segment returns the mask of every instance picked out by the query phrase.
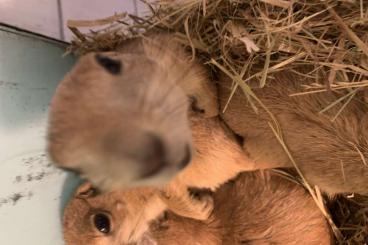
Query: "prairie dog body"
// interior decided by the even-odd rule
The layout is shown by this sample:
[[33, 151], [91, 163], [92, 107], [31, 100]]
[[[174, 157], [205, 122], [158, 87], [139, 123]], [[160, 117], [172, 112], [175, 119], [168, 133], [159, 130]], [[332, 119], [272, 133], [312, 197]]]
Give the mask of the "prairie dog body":
[[[93, 194], [86, 184], [80, 188], [65, 210], [64, 221], [64, 236], [67, 245], [93, 245], [112, 244], [121, 245], [125, 244], [150, 245], [191, 245], [195, 244], [212, 245], [225, 245], [250, 244], [255, 245], [272, 244], [289, 245], [293, 244], [324, 245], [331, 244], [331, 237], [327, 223], [312, 199], [301, 186], [275, 175], [268, 171], [261, 172], [257, 171], [243, 173], [234, 180], [222, 186], [213, 196], [215, 208], [209, 220], [199, 221], [179, 216], [171, 212], [165, 212], [164, 205], [157, 196], [157, 189], [151, 188], [140, 188], [97, 195]], [[145, 225], [138, 219], [142, 217], [151, 217], [150, 223]]]
[[[262, 102], [277, 119], [283, 132], [284, 139], [294, 159], [311, 185], [317, 185], [324, 191], [332, 195], [337, 193], [354, 192], [362, 194], [368, 193], [368, 129], [368, 111], [367, 106], [354, 99], [345, 107], [333, 123], [330, 119], [336, 114], [342, 105], [334, 107], [325, 113], [317, 113], [342, 96], [332, 92], [321, 93], [292, 97], [288, 95], [300, 91], [300, 83], [303, 78], [303, 84], [313, 83], [300, 76], [286, 72], [274, 73], [274, 79], [269, 81], [265, 88], [257, 88], [258, 84], [254, 84], [253, 91]], [[244, 147], [257, 166], [268, 167], [292, 167], [291, 161], [278, 141], [268, 124], [269, 116], [260, 106], [258, 116], [254, 111], [239, 88], [222, 117], [229, 127], [237, 134], [244, 138]], [[230, 94], [232, 83], [228, 78], [222, 78], [220, 84], [219, 94], [222, 110], [225, 105]]]

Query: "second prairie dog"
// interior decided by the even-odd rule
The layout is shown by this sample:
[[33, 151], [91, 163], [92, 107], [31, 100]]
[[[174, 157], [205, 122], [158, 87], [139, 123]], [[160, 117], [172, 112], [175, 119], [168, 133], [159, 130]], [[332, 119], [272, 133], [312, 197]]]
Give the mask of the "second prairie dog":
[[[353, 99], [332, 123], [331, 119], [338, 111], [342, 104], [331, 109], [325, 113], [317, 113], [342, 96], [333, 92], [327, 92], [293, 97], [289, 97], [290, 94], [300, 91], [300, 85], [313, 83], [314, 81], [293, 73], [282, 71], [273, 74], [274, 79], [270, 79], [264, 88], [258, 88], [258, 83], [250, 83], [256, 95], [276, 118], [283, 133], [284, 140], [290, 151], [292, 156], [311, 186], [318, 185], [321, 189], [329, 194], [356, 192], [362, 194], [368, 194], [368, 108], [360, 101]], [[259, 167], [293, 167], [290, 160], [268, 124], [270, 118], [267, 113], [257, 104], [260, 113], [256, 114], [239, 88], [222, 116], [224, 120], [233, 131], [244, 138], [244, 148]], [[224, 76], [221, 80], [219, 93], [222, 110], [230, 96], [232, 82]]]
[[[238, 245], [242, 244], [263, 245], [267, 244], [298, 245], [302, 244], [315, 245], [328, 245], [332, 243], [329, 227], [322, 214], [312, 199], [302, 187], [268, 171], [261, 172], [257, 171], [243, 173], [233, 181], [222, 186], [213, 196], [215, 206], [214, 211], [209, 219], [204, 221], [199, 221], [179, 216], [169, 211], [165, 211], [165, 207], [157, 195], [158, 190], [153, 188], [139, 188], [130, 190], [101, 194], [94, 193], [87, 183], [81, 186], [65, 210], [63, 225], [64, 237], [67, 245], [164, 245]], [[140, 221], [142, 217], [151, 219], [149, 224]]]

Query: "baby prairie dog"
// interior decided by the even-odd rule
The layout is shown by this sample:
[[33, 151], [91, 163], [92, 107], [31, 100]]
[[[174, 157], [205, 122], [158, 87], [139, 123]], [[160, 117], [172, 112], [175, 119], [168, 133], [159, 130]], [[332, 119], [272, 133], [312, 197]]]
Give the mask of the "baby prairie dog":
[[297, 245], [301, 244], [316, 245], [330, 245], [332, 240], [328, 225], [320, 211], [312, 199], [302, 187], [268, 171], [261, 172], [257, 171], [244, 173], [221, 187], [213, 196], [214, 210], [208, 220], [198, 221], [180, 216], [167, 210], [159, 197], [159, 190], [152, 188], [139, 188], [102, 194], [97, 194], [89, 184], [82, 185], [66, 208], [63, 221], [64, 237], [67, 245], [101, 245], [106, 244], [115, 245], [192, 245], [196, 244], [207, 245], [231, 245], [244, 244], [261, 245], [268, 244]]
[[[258, 88], [258, 83], [250, 83], [256, 95], [276, 118], [283, 133], [283, 138], [295, 161], [308, 181], [312, 186], [317, 185], [324, 191], [332, 195], [337, 193], [354, 192], [362, 194], [368, 194], [368, 107], [360, 101], [358, 96], [349, 103], [335, 120], [331, 121], [346, 100], [324, 113], [318, 113], [343, 95], [332, 92], [326, 92], [292, 97], [288, 96], [301, 90], [300, 84], [307, 84], [315, 82], [292, 72], [283, 71], [273, 74], [274, 79], [270, 79], [264, 88]], [[268, 124], [270, 118], [267, 112], [257, 105], [260, 113], [256, 114], [242, 92], [238, 89], [229, 104], [225, 112], [222, 116], [227, 125], [237, 134], [244, 138], [244, 147], [257, 166], [264, 168], [271, 167], [293, 167], [290, 160]], [[221, 109], [223, 110], [231, 92], [232, 82], [224, 76], [219, 84], [219, 95], [221, 103]]]

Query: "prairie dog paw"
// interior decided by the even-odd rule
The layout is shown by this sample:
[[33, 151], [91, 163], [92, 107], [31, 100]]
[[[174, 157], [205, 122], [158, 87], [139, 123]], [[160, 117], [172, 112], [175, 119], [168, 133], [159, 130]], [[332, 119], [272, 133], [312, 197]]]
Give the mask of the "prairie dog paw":
[[168, 209], [177, 215], [198, 220], [207, 220], [210, 216], [212, 212], [214, 207], [214, 203], [213, 198], [211, 192], [207, 190], [205, 191], [198, 189], [190, 188], [192, 189], [187, 189], [179, 194], [180, 193], [174, 193], [176, 194], [164, 192], [161, 193], [161, 198], [167, 206]]
[[207, 190], [203, 190], [191, 188], [188, 189], [191, 199], [191, 204], [193, 211], [193, 215], [195, 215], [195, 219], [200, 220], [207, 220], [210, 216], [214, 208], [214, 202], [213, 197], [211, 191]]

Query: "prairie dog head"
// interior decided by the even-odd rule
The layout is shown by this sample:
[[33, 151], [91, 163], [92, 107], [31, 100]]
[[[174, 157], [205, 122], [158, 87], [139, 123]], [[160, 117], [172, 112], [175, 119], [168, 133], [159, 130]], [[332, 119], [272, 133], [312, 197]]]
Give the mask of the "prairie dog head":
[[158, 219], [164, 212], [165, 207], [158, 197], [156, 188], [134, 188], [130, 190], [98, 194], [91, 184], [85, 183], [78, 188], [73, 199], [66, 208], [64, 215], [63, 227], [64, 229], [64, 238], [67, 245], [106, 245], [137, 244], [152, 245], [156, 244], [149, 235], [149, 221]]
[[[207, 76], [203, 68], [187, 60], [183, 52], [175, 47], [170, 47], [170, 39], [158, 37], [152, 39], [132, 41], [123, 52], [93, 53], [83, 56], [60, 84], [52, 100], [49, 119], [48, 147], [51, 158], [60, 167], [78, 172], [103, 190], [112, 190], [123, 187], [139, 185], [160, 185], [165, 183], [190, 161], [192, 152], [191, 134], [187, 115], [191, 97], [198, 98], [197, 91], [206, 90]], [[205, 106], [208, 102], [200, 100], [198, 105]], [[216, 108], [214, 104], [208, 108]], [[210, 113], [211, 109], [204, 112]]]
[[93, 188], [88, 182], [79, 187], [74, 197], [65, 209], [63, 224], [63, 232], [66, 245], [180, 245], [191, 245], [195, 244], [212, 245], [221, 245], [221, 234], [218, 223], [211, 221], [212, 227], [209, 227], [207, 223], [178, 216], [171, 212], [166, 210], [166, 207], [159, 197], [158, 190], [154, 188], [144, 187], [133, 188], [129, 190], [125, 190], [100, 194], [97, 194]]

